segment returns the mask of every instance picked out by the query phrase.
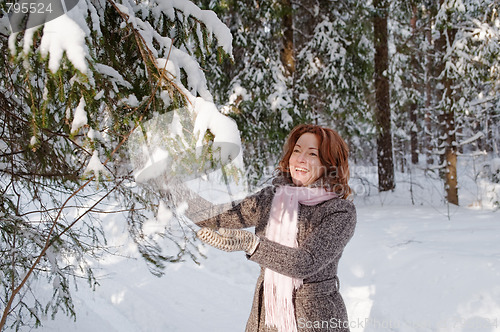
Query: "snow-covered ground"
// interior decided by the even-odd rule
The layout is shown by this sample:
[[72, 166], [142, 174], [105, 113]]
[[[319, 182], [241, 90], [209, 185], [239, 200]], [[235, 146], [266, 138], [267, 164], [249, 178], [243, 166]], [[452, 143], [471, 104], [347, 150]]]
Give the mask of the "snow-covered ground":
[[[361, 190], [367, 181], [373, 183], [372, 171], [363, 174], [360, 169], [354, 171], [353, 179], [360, 193], [355, 199], [358, 215], [357, 229], [353, 238], [346, 248], [339, 267], [341, 291], [347, 306], [352, 331], [460, 331], [500, 331], [500, 215], [489, 206], [485, 189], [462, 174], [461, 207], [447, 207], [442, 201], [436, 183], [415, 175], [415, 182], [408, 181], [409, 174], [399, 175], [397, 191], [380, 194]], [[96, 273], [100, 276], [100, 285], [93, 292], [83, 283], [74, 294], [77, 314], [76, 323], [59, 313], [55, 320], [47, 319], [40, 331], [111, 331], [127, 332], [182, 331], [232, 332], [243, 331], [249, 311], [259, 267], [246, 259], [243, 253], [227, 253], [208, 248], [200, 266], [190, 262], [169, 265], [162, 278], [152, 276], [127, 239], [125, 223], [112, 217], [103, 222], [112, 244], [121, 245], [123, 256], [108, 256], [96, 266]], [[412, 185], [415, 205], [411, 204], [410, 185]]]

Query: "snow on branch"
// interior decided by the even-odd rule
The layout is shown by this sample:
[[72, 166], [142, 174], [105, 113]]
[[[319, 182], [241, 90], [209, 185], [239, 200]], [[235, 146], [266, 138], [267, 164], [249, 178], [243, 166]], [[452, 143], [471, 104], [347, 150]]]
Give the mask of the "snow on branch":
[[157, 4], [159, 9], [161, 9], [171, 20], [175, 19], [175, 9], [177, 9], [184, 13], [185, 16], [191, 16], [202, 22], [206, 27], [209, 33], [214, 35], [218, 41], [218, 46], [223, 48], [226, 53], [230, 55], [232, 54], [232, 35], [229, 28], [223, 23], [220, 20], [212, 10], [203, 10], [201, 9], [191, 2], [186, 0], [155, 0], [151, 1]]
[[[11, 53], [15, 54], [19, 42], [23, 47], [23, 56], [39, 52], [48, 62], [48, 69], [54, 73], [64, 66], [63, 59], [64, 55], [75, 68], [89, 78], [87, 85], [91, 90], [96, 83], [94, 79], [96, 72], [108, 82], [116, 94], [124, 93], [130, 96], [120, 100], [136, 108], [140, 103], [132, 91], [135, 83], [119, 64], [112, 61], [103, 63], [102, 53], [107, 51], [98, 47], [99, 39], [104, 37], [103, 32], [106, 27], [113, 31], [122, 31], [127, 35], [133, 34], [142, 55], [137, 67], [130, 70], [142, 70], [140, 61], [144, 62], [146, 70], [150, 70], [149, 63], [157, 68], [149, 72], [148, 79], [158, 83], [158, 87], [168, 92], [171, 86], [182, 94], [189, 104], [188, 108], [192, 114], [196, 116], [196, 133], [202, 138], [208, 130], [215, 136], [214, 142], [234, 143], [241, 151], [241, 141], [236, 123], [219, 112], [213, 102], [204, 72], [200, 65], [197, 51], [206, 52], [212, 37], [216, 39], [218, 47], [232, 57], [232, 36], [228, 27], [211, 10], [202, 10], [189, 0], [156, 0], [146, 1], [124, 0], [102, 0], [98, 3], [90, 0], [82, 0], [70, 12], [44, 24], [39, 43], [35, 42], [37, 27], [25, 31], [22, 39], [18, 41], [19, 34], [13, 34], [9, 42]], [[76, 133], [81, 127], [93, 122], [91, 109], [87, 110], [83, 97], [75, 110], [71, 132]], [[178, 35], [171, 25], [173, 21], [180, 21], [190, 29], [180, 34], [197, 34], [193, 36], [186, 35], [187, 40], [173, 40], [173, 35]], [[222, 151], [225, 156], [232, 159], [236, 158], [239, 151]], [[112, 21], [106, 10], [114, 11], [119, 15], [117, 21]]]
[[460, 146], [465, 145], [471, 143], [484, 136], [484, 133], [480, 131], [473, 136], [459, 143]]
[[[232, 36], [228, 27], [221, 22], [214, 12], [201, 9], [191, 2], [186, 0], [177, 0], [173, 1], [157, 0], [148, 3], [125, 0], [120, 3], [108, 0], [126, 20], [121, 27], [125, 29], [127, 24], [139, 33], [151, 55], [155, 58], [161, 58], [160, 54], [171, 54], [171, 61], [175, 62], [177, 68], [183, 68], [186, 73], [192, 94], [198, 93], [205, 98], [209, 98], [203, 73], [196, 59], [186, 51], [172, 47], [172, 40], [167, 36], [162, 36], [142, 14], [149, 11], [158, 15], [162, 14], [175, 21], [175, 12], [179, 11], [186, 17], [192, 17], [205, 27], [209, 36], [214, 35], [217, 41], [217, 46], [222, 48], [228, 55], [232, 56]], [[45, 23], [39, 49], [33, 51], [38, 51], [44, 57], [48, 57], [50, 71], [55, 72], [59, 69], [64, 53], [74, 67], [83, 73], [88, 75], [89, 50], [87, 44], [91, 36], [91, 31], [98, 29], [97, 34], [101, 35], [99, 24], [105, 25], [103, 8], [96, 7], [89, 0], [80, 1], [76, 7], [56, 19]], [[32, 50], [34, 33], [39, 27], [25, 30], [22, 42], [24, 54], [28, 54]], [[9, 44], [11, 53], [15, 54], [17, 33], [11, 35]], [[91, 15], [90, 24], [86, 19]]]

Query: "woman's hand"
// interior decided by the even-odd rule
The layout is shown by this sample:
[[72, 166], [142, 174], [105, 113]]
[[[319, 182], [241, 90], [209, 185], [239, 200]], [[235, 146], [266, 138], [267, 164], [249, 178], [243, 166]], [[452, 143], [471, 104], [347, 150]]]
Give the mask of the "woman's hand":
[[205, 227], [200, 229], [197, 233], [198, 238], [205, 243], [210, 245], [218, 249], [229, 252], [236, 251], [245, 251], [248, 255], [252, 255], [258, 246], [259, 238], [251, 232], [238, 229], [230, 229], [222, 228], [218, 229], [218, 232], [210, 228]]

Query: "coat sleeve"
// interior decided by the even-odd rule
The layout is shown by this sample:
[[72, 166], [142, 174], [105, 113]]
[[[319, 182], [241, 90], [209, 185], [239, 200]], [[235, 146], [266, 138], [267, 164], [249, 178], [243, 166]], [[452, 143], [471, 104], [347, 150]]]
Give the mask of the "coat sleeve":
[[320, 225], [296, 248], [291, 248], [269, 240], [265, 238], [261, 238], [258, 246], [255, 252], [248, 258], [262, 266], [291, 277], [303, 279], [315, 274], [335, 259], [343, 250], [353, 235], [356, 222], [356, 214], [354, 206], [351, 202], [344, 201], [344, 205], [335, 211], [329, 212], [324, 216]]
[[219, 210], [212, 214], [214, 216], [195, 223], [201, 227], [219, 228], [221, 227], [228, 228], [244, 228], [256, 226], [259, 221], [266, 214], [267, 201], [266, 196], [270, 195], [272, 191], [271, 187], [267, 187], [256, 193], [245, 198], [233, 207], [225, 211]]

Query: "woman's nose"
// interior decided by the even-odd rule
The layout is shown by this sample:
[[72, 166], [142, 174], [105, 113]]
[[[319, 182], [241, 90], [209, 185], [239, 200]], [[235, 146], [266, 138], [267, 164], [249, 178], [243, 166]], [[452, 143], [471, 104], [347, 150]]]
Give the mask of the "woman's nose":
[[297, 158], [297, 161], [303, 163], [301, 162], [305, 162], [306, 158], [304, 157], [306, 157], [304, 153], [300, 153]]

